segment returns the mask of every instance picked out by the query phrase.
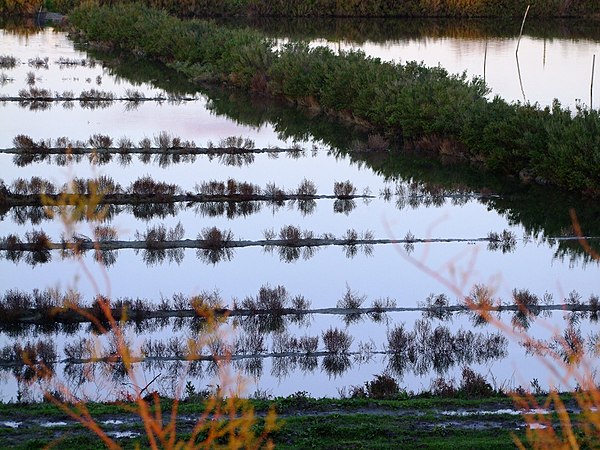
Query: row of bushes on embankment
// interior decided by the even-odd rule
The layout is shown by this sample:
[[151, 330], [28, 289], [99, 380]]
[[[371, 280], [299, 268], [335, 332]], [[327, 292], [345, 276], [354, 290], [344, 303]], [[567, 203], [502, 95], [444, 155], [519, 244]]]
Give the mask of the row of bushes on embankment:
[[142, 54], [162, 61], [199, 81], [219, 82], [268, 95], [285, 98], [298, 104], [341, 116], [414, 142], [417, 149], [426, 147], [444, 154], [451, 154], [499, 173], [534, 176], [566, 189], [600, 195], [600, 115], [598, 111], [580, 108], [573, 114], [556, 103], [550, 108], [543, 109], [533, 105], [510, 104], [497, 97], [490, 101], [486, 98], [487, 88], [481, 79], [467, 80], [465, 75], [450, 75], [441, 67], [428, 68], [416, 63], [397, 64], [384, 62], [357, 52], [336, 53], [324, 47], [310, 48], [304, 43], [289, 43], [278, 50], [273, 48], [273, 42], [250, 30], [226, 28], [204, 21], [183, 21], [165, 13], [138, 5], [121, 5], [112, 7], [82, 6], [71, 15], [72, 24], [84, 32], [89, 40], [111, 43], [114, 47]]
[[[522, 16], [527, 6], [531, 5], [530, 15], [538, 17], [580, 17], [600, 14], [600, 3], [596, 0], [499, 0], [489, 1], [467, 0], [292, 0], [143, 0], [148, 7], [167, 10], [172, 14], [186, 17], [249, 16], [298, 17], [511, 17]], [[66, 13], [82, 3], [82, 0], [44, 0], [49, 6]], [[0, 0], [0, 4], [14, 8], [15, 4], [31, 2], [33, 0]], [[38, 0], [38, 6], [43, 0]], [[4, 9], [0, 6], [0, 13]], [[117, 0], [121, 3], [125, 0]]]

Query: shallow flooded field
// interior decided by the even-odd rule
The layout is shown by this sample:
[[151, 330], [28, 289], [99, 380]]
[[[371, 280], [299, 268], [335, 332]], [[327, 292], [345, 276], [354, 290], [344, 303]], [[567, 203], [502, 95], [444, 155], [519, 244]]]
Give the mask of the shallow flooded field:
[[[581, 233], [595, 249], [600, 235], [597, 204], [537, 185], [525, 185], [388, 149], [386, 139], [243, 93], [196, 87], [166, 69], [144, 62], [86, 51], [61, 32], [48, 28], [21, 33], [0, 29], [0, 177], [8, 192], [0, 206], [1, 310], [28, 313], [1, 329], [2, 400], [14, 399], [27, 372], [14, 349], [28, 341], [46, 356], [53, 372], [82, 396], [114, 396], [123, 374], [118, 361], [111, 360], [111, 333], [98, 337], [92, 352], [91, 325], [33, 317], [70, 289], [80, 292], [81, 306], [91, 307], [96, 295], [142, 303], [126, 333], [140, 358], [140, 378], [150, 381], [157, 375], [159, 389], [172, 396], [177, 380], [189, 380], [201, 390], [213, 382], [215, 357], [230, 354], [234, 369], [247, 377], [246, 393], [261, 391], [280, 396], [304, 390], [315, 396], [333, 396], [386, 370], [410, 391], [427, 390], [438, 376], [457, 380], [466, 365], [498, 386], [526, 386], [535, 378], [544, 385], [574, 386], [573, 380], [556, 379], [540, 357], [524, 346], [522, 332], [547, 341], [560, 354], [561, 342], [579, 342], [591, 357], [595, 356], [598, 264], [577, 239]], [[524, 36], [520, 45], [521, 83], [513, 72], [515, 36], [489, 32], [437, 33], [372, 39], [368, 33], [334, 42], [327, 27], [305, 34], [312, 42], [361, 49], [371, 56], [404, 61], [415, 59], [473, 76], [485, 75], [494, 95], [549, 104], [555, 97], [568, 106], [589, 97], [590, 56], [600, 50], [599, 36]], [[69, 202], [59, 194], [89, 188], [88, 180], [103, 180], [106, 191], [94, 219], [67, 225], [47, 202]], [[186, 343], [197, 336], [202, 321], [195, 317], [193, 295], [229, 313], [220, 342], [203, 343], [198, 352], [189, 354]], [[463, 310], [467, 295], [478, 304], [513, 305], [497, 315], [512, 333], [498, 334], [498, 325], [475, 326], [478, 315]], [[298, 31], [282, 31], [272, 25], [263, 28], [278, 38], [297, 38]], [[514, 290], [531, 293], [525, 311], [518, 309]], [[473, 291], [474, 285], [488, 285], [488, 295]], [[78, 243], [81, 256], [74, 255], [66, 243]], [[43, 206], [39, 193], [52, 194]], [[49, 288], [57, 291], [44, 297], [38, 294]]]

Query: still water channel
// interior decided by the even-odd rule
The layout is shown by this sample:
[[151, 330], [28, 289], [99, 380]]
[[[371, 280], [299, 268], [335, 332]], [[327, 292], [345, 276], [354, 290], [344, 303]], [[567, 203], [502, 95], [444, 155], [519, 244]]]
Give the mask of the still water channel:
[[[134, 90], [153, 100], [141, 102], [118, 100], [99, 105], [60, 101], [44, 105], [13, 101], [0, 102], [0, 149], [12, 148], [14, 137], [22, 133], [36, 140], [64, 138], [83, 141], [98, 133], [135, 142], [166, 132], [205, 148], [233, 135], [251, 139], [255, 148], [278, 147], [302, 150], [275, 154], [259, 153], [243, 160], [203, 155], [178, 161], [134, 156], [127, 164], [115, 157], [101, 164], [84, 157], [65, 165], [57, 158], [17, 165], [11, 154], [0, 154], [0, 177], [9, 188], [18, 178], [42, 177], [60, 186], [72, 179], [108, 175], [125, 188], [143, 176], [178, 185], [183, 191], [196, 192], [202, 182], [236, 179], [265, 187], [269, 182], [293, 192], [305, 178], [314, 182], [318, 194], [332, 194], [335, 182], [350, 180], [361, 196], [342, 207], [333, 199], [318, 199], [309, 210], [290, 200], [278, 205], [259, 201], [243, 213], [217, 213], [194, 203], [177, 203], [173, 208], [142, 214], [133, 207], [122, 206], [104, 224], [116, 228], [119, 240], [133, 240], [152, 226], [183, 227], [183, 239], [194, 239], [207, 227], [232, 230], [234, 240], [259, 241], [271, 228], [275, 233], [288, 224], [321, 236], [343, 237], [352, 228], [362, 237], [369, 230], [375, 239], [431, 239], [445, 242], [384, 244], [348, 251], [348, 246], [325, 246], [290, 257], [288, 253], [259, 246], [233, 249], [229, 257], [212, 264], [194, 249], [182, 249], [173, 257], [156, 257], [144, 250], [118, 249], [113, 265], [102, 267], [89, 251], [80, 260], [66, 259], [53, 250], [47, 262], [12, 261], [1, 256], [0, 285], [5, 290], [77, 289], [89, 304], [94, 295], [147, 299], [156, 304], [179, 293], [187, 296], [217, 290], [227, 306], [257, 295], [261, 286], [284, 286], [291, 296], [302, 295], [314, 309], [335, 307], [350, 288], [366, 308], [380, 298], [399, 307], [417, 307], [431, 294], [445, 294], [451, 304], [460, 303], [476, 283], [489, 285], [495, 297], [510, 304], [512, 289], [526, 289], [559, 305], [576, 289], [584, 303], [597, 292], [598, 265], [573, 238], [570, 208], [574, 208], [592, 246], [600, 234], [597, 204], [538, 186], [517, 187], [515, 180], [504, 180], [410, 156], [348, 152], [367, 136], [321, 117], [311, 117], [278, 103], [212, 88], [201, 90], [170, 71], [147, 62], [90, 53], [53, 28], [0, 30], [0, 54], [17, 57], [17, 66], [0, 68], [0, 95], [10, 97], [32, 86], [60, 93], [96, 90], [127, 98]], [[247, 356], [234, 366], [247, 377], [246, 393], [262, 390], [278, 396], [305, 390], [315, 396], [336, 396], [341, 388], [361, 384], [386, 370], [409, 390], [427, 390], [435, 377], [459, 378], [462, 367], [468, 365], [498, 386], [529, 386], [530, 380], [566, 387], [574, 381], [553, 379], [540, 358], [528, 354], [515, 336], [506, 336], [493, 343], [498, 329], [491, 325], [476, 328], [468, 314], [453, 315], [450, 320], [428, 319], [432, 330], [440, 326], [437, 339], [428, 333], [420, 312], [390, 312], [382, 322], [365, 316], [349, 324], [342, 315], [311, 314], [307, 321], [287, 323], [286, 329], [264, 330], [263, 346], [239, 345], [236, 352]], [[579, 27], [572, 23], [533, 24], [521, 41], [518, 68], [514, 57], [518, 30], [511, 24], [495, 27], [489, 22], [426, 22], [384, 21], [377, 26], [339, 21], [322, 23], [276, 22], [250, 24], [281, 40], [302, 38], [341, 49], [359, 49], [374, 57], [397, 61], [415, 60], [486, 79], [492, 93], [513, 101], [529, 101], [549, 105], [555, 97], [564, 105], [589, 104], [592, 54], [600, 54], [600, 39], [595, 27]], [[284, 337], [318, 336], [318, 352], [326, 350], [322, 336], [331, 327], [346, 331], [353, 339], [347, 355], [272, 357], [272, 353], [285, 353]], [[214, 382], [208, 362], [186, 374], [186, 365], [176, 361], [153, 363], [150, 357], [139, 369], [148, 381], [159, 375], [158, 387], [172, 395], [173, 378], [188, 379], [200, 389]], [[57, 220], [31, 218], [32, 210], [5, 208], [0, 223], [0, 237], [43, 229], [54, 243], [65, 233], [65, 225]], [[64, 348], [90, 335], [86, 325], [73, 332], [35, 328], [1, 333], [2, 346], [25, 340], [51, 340], [56, 346], [58, 360], [65, 358]], [[598, 324], [559, 311], [535, 320], [528, 333], [546, 340], [563, 331], [571, 320], [584, 340], [593, 339]], [[113, 395], [103, 386], [120, 382], [115, 367], [99, 368], [95, 382], [81, 383], [82, 371], [69, 363], [56, 363], [55, 371], [77, 389], [77, 395]], [[168, 322], [128, 329], [133, 344], [142, 348], [150, 342], [187, 339], [195, 334], [190, 324]], [[417, 356], [390, 355], [390, 333], [402, 326], [423, 340]], [[232, 342], [259, 327], [253, 322], [229, 319], [226, 335]], [[18, 383], [7, 365], [0, 387], [2, 400], [14, 399]], [[515, 240], [507, 249], [479, 239], [506, 230]], [[76, 232], [91, 237], [95, 224], [80, 223]], [[465, 332], [472, 331], [467, 340], [480, 346], [475, 350], [464, 343]], [[47, 66], [35, 67], [34, 58], [48, 58]], [[511, 328], [512, 312], [499, 316]]]

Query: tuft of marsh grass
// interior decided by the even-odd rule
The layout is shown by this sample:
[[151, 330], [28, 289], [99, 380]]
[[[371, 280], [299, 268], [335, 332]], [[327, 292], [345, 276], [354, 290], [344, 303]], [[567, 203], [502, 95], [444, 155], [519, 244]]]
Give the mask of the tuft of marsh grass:
[[11, 55], [0, 55], [0, 68], [3, 69], [13, 69], [19, 62], [19, 60], [15, 57]]
[[508, 253], [514, 251], [516, 247], [516, 235], [512, 232], [508, 230], [504, 230], [500, 233], [494, 232], [488, 232], [488, 249], [492, 251], [496, 250], [500, 250], [504, 253]]
[[384, 298], [375, 299], [370, 307], [374, 310], [368, 314], [372, 321], [378, 323], [387, 320], [384, 310], [390, 308], [395, 308], [397, 305], [395, 300], [388, 297]]
[[450, 301], [446, 294], [440, 294], [436, 295], [432, 293], [423, 302], [418, 305], [427, 309], [423, 313], [423, 317], [427, 319], [436, 319], [444, 321], [448, 320], [452, 318], [452, 312], [447, 309], [450, 305]]
[[173, 196], [181, 193], [181, 188], [174, 184], [170, 184], [163, 182], [154, 181], [150, 176], [145, 176], [135, 181], [126, 191], [133, 194], [142, 195]]
[[230, 149], [234, 149], [239, 148], [249, 150], [254, 148], [255, 144], [253, 140], [249, 138], [244, 138], [241, 136], [231, 136], [222, 139], [218, 142], [217, 147]]
[[33, 57], [35, 58], [30, 58], [28, 61], [28, 65], [36, 69], [41, 69], [39, 68], [48, 69], [49, 67], [49, 57]]
[[107, 149], [113, 146], [113, 141], [111, 137], [107, 135], [98, 134], [94, 134], [89, 138], [88, 142], [91, 147], [97, 149]]
[[36, 80], [35, 73], [30, 71], [26, 75], [26, 81], [27, 85], [31, 86], [35, 85]]
[[30, 86], [29, 89], [23, 89], [19, 90], [18, 95], [22, 101], [35, 100], [48, 100], [52, 99], [52, 94], [50, 90], [43, 88], [38, 88], [34, 86]]

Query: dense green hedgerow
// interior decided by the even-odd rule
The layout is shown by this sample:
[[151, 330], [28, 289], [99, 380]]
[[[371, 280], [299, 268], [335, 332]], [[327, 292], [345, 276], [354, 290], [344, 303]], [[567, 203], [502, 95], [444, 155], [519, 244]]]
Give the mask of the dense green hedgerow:
[[[231, 16], [314, 17], [513, 17], [522, 16], [527, 5], [531, 5], [530, 15], [538, 17], [590, 16], [600, 13], [600, 4], [595, 0], [497, 0], [491, 1], [471, 0], [290, 0], [143, 0], [146, 6], [157, 9], [163, 9], [172, 14], [182, 17], [227, 17]], [[84, 1], [80, 0], [45, 0], [46, 6], [66, 14]], [[15, 11], [15, 5], [26, 5], [32, 0], [0, 0], [0, 13]], [[119, 0], [119, 3], [132, 3], [132, 0]]]
[[90, 40], [109, 42], [119, 48], [139, 53], [164, 62], [197, 80], [222, 82], [238, 87], [280, 97], [361, 123], [413, 142], [417, 149], [426, 149], [460, 158], [498, 173], [535, 177], [569, 190], [600, 194], [600, 117], [598, 112], [579, 108], [573, 113], [558, 104], [542, 109], [535, 105], [510, 104], [500, 98], [486, 99], [488, 91], [482, 79], [467, 80], [466, 75], [452, 75], [440, 67], [429, 68], [413, 62], [402, 64], [388, 63], [355, 51], [337, 53], [327, 48], [292, 42], [276, 50], [271, 41], [253, 30], [227, 28], [203, 21], [182, 21], [163, 12], [136, 5], [120, 5], [112, 7], [83, 6], [75, 10], [70, 19]]

